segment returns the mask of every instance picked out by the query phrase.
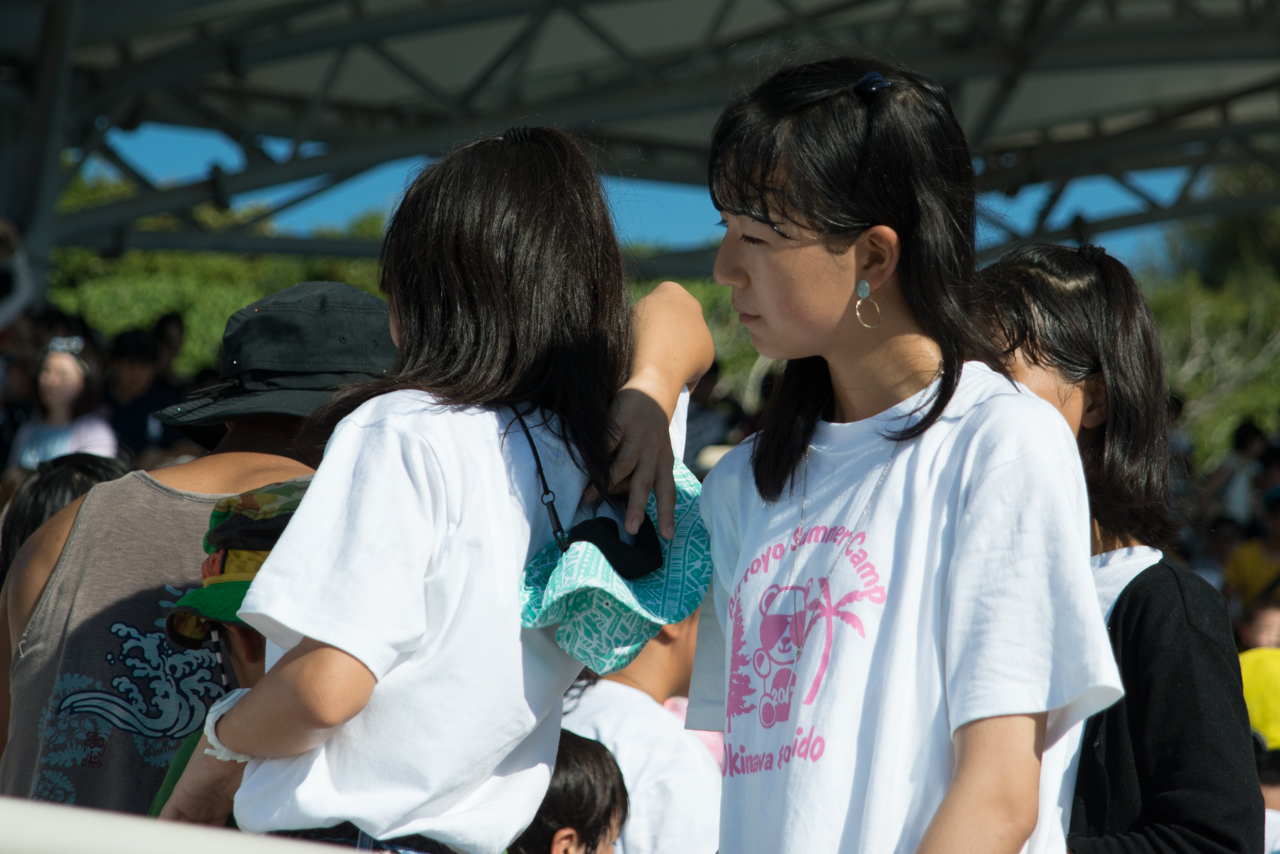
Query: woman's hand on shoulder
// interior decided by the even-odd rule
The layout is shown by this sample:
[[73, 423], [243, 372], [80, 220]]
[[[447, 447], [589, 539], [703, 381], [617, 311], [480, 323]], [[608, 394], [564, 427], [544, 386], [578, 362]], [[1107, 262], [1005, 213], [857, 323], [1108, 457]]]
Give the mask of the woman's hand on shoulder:
[[612, 414], [617, 430], [615, 447], [616, 455], [611, 475], [613, 493], [629, 496], [624, 525], [629, 533], [636, 534], [642, 523], [650, 490], [656, 494], [659, 532], [668, 539], [674, 536], [674, 514], [676, 491], [673, 469], [674, 457], [669, 431], [670, 417], [651, 393], [645, 389], [645, 379], [633, 377], [619, 393], [615, 401]]
[[[682, 389], [695, 383], [714, 360], [714, 346], [698, 301], [676, 282], [663, 282], [636, 303], [632, 314], [635, 343], [631, 375], [618, 394], [612, 413], [617, 430], [611, 492], [629, 496], [624, 526], [632, 535], [640, 529], [650, 490], [656, 493], [659, 532], [668, 539], [674, 536], [674, 512], [676, 496], [669, 428]], [[589, 494], [583, 497], [591, 500], [600, 496]]]

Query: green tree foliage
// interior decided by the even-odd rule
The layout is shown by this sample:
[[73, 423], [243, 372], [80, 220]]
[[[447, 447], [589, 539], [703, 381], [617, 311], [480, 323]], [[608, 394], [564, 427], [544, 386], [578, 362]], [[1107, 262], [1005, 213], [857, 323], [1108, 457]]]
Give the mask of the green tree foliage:
[[[1176, 272], [1164, 275], [1148, 272], [1143, 278], [1148, 300], [1160, 328], [1171, 388], [1188, 402], [1183, 420], [1195, 439], [1197, 463], [1208, 463], [1228, 449], [1232, 432], [1244, 417], [1252, 417], [1265, 431], [1280, 428], [1276, 418], [1280, 404], [1280, 209], [1265, 212], [1183, 223], [1171, 230], [1168, 247]], [[1276, 185], [1274, 173], [1249, 169], [1224, 172], [1215, 177], [1215, 192], [1232, 195], [1247, 185], [1256, 189]]]
[[[183, 347], [174, 364], [177, 371], [189, 377], [203, 367], [217, 367], [222, 333], [229, 316], [240, 308], [274, 292], [303, 281], [324, 280], [341, 281], [377, 294], [377, 264], [374, 260], [291, 256], [251, 256], [213, 252], [130, 250], [118, 258], [104, 258], [91, 249], [67, 248], [55, 250], [48, 299], [63, 311], [82, 315], [91, 325], [110, 335], [136, 327], [148, 328], [169, 311], [182, 313], [187, 332]], [[75, 179], [61, 201], [62, 209], [76, 209], [128, 196], [131, 186], [108, 178]], [[211, 227], [230, 227], [253, 216], [255, 211], [225, 212], [208, 205], [195, 209], [190, 216]], [[383, 222], [379, 213], [369, 213], [356, 218], [342, 235], [376, 239], [382, 234]], [[147, 222], [147, 228], [177, 228], [177, 219], [156, 216]]]

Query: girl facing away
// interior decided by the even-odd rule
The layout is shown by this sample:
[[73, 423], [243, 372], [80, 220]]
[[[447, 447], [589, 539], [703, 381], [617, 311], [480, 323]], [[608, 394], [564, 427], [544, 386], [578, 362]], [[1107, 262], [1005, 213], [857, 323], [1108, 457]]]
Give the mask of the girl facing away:
[[1123, 700], [1084, 722], [1083, 737], [1071, 735], [1078, 758], [1068, 766], [1065, 787], [1070, 793], [1068, 847], [1076, 854], [1112, 852], [1261, 852], [1263, 839], [1263, 812], [1237, 654], [1224, 598], [1200, 578], [1169, 561], [1160, 550], [1174, 541], [1178, 529], [1169, 511], [1169, 458], [1167, 394], [1160, 344], [1154, 321], [1130, 271], [1100, 248], [1033, 245], [1016, 249], [983, 271], [985, 315], [995, 341], [1004, 348], [1011, 375], [1059, 410], [1076, 437], [1086, 476], [1092, 517], [1092, 567], [1101, 609], [1126, 693]]
[[760, 354], [787, 362], [753, 440], [731, 451], [706, 479], [701, 502], [715, 568], [709, 601], [703, 606], [687, 726], [726, 732], [720, 850], [736, 852], [1019, 852], [1037, 824], [1041, 753], [1082, 720], [1122, 695], [1089, 572], [1088, 505], [1082, 469], [1071, 434], [1053, 408], [1016, 388], [998, 368], [998, 352], [974, 321], [974, 181], [968, 145], [941, 88], [905, 70], [863, 60], [833, 59], [781, 70], [727, 108], [714, 129], [709, 188], [728, 228], [714, 267]]
[[[560, 650], [551, 631], [521, 629], [522, 569], [553, 537], [555, 515], [570, 527], [587, 486], [603, 494], [613, 482], [614, 406], [628, 407], [620, 391], [632, 358], [631, 317], [623, 265], [609, 214], [590, 160], [570, 136], [549, 128], [520, 128], [457, 148], [417, 176], [389, 224], [382, 257], [382, 288], [389, 298], [398, 359], [394, 373], [336, 397], [328, 414], [340, 417], [305, 499], [254, 580], [237, 615], [285, 652], [251, 691], [233, 693], [208, 713], [204, 737], [161, 816], [220, 824], [233, 806], [238, 827], [382, 850], [498, 854], [532, 821], [548, 785], [560, 735], [561, 697], [583, 666]], [[709, 335], [695, 306], [693, 328], [675, 329], [659, 361], [677, 373], [671, 396], [709, 364]], [[647, 398], [655, 409], [665, 395], [657, 390]], [[665, 437], [669, 410], [658, 420]]]

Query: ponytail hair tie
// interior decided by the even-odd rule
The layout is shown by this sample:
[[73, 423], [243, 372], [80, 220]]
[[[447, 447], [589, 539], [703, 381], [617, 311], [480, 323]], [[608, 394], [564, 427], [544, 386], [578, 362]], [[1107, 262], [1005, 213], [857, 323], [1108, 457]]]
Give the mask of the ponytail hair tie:
[[1105, 254], [1105, 248], [1096, 245], [1087, 243], [1079, 246], [1078, 251], [1081, 256], [1087, 261], [1092, 264], [1096, 264]]
[[531, 138], [530, 129], [528, 126], [519, 126], [510, 128], [501, 137], [506, 141], [518, 143], [525, 143], [529, 142]]
[[854, 91], [865, 101], [870, 103], [879, 92], [893, 85], [877, 71], [870, 71], [862, 76], [854, 86]]

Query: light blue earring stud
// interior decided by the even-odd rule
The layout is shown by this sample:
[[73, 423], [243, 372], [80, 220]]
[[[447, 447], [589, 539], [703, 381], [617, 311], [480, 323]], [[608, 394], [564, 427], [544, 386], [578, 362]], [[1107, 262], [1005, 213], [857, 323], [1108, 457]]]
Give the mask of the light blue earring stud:
[[[862, 325], [867, 328], [873, 329], [879, 326], [881, 321], [881, 312], [878, 304], [871, 296], [871, 287], [869, 282], [864, 279], [857, 280], [855, 291], [858, 299], [855, 305], [855, 314]], [[868, 303], [877, 310], [875, 323], [868, 323], [862, 313], [864, 303]]]

